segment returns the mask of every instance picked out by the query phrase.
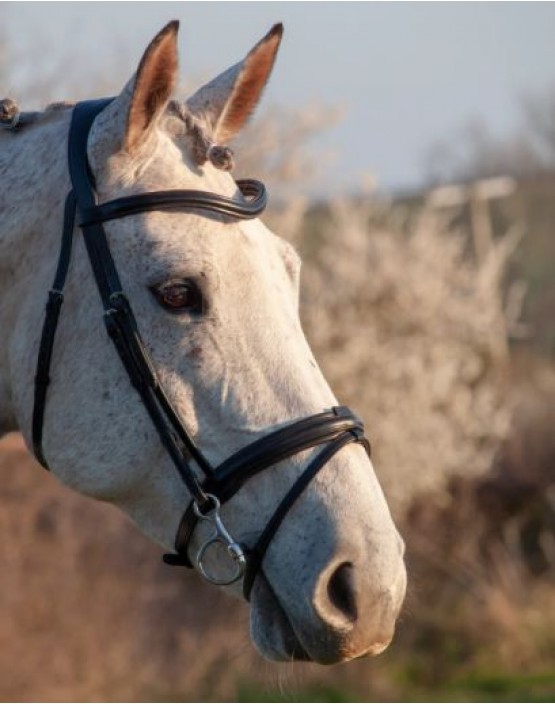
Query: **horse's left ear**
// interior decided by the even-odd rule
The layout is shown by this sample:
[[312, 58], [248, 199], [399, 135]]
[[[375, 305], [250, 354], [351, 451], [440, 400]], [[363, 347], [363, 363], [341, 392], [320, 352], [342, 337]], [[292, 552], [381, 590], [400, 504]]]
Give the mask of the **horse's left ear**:
[[147, 48], [140, 62], [134, 81], [127, 118], [124, 142], [123, 146], [128, 151], [132, 151], [144, 138], [149, 129], [155, 124], [158, 117], [163, 113], [174, 90], [177, 79], [178, 69], [177, 36], [180, 23], [176, 20], [167, 24], [156, 36]]
[[222, 144], [233, 138], [243, 127], [258, 103], [271, 72], [283, 33], [283, 24], [275, 24], [268, 33], [249, 53], [244, 60], [235, 65], [198, 90], [186, 103], [188, 110], [196, 117], [209, 124], [213, 141]]

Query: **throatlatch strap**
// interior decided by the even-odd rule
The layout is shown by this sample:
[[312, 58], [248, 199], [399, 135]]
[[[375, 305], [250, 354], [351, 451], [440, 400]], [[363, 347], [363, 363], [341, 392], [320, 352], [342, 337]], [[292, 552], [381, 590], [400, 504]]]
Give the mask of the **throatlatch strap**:
[[73, 191], [68, 194], [65, 202], [63, 230], [59, 258], [53, 284], [48, 296], [39, 349], [35, 380], [32, 426], [32, 438], [34, 453], [38, 461], [45, 469], [49, 469], [42, 446], [43, 429], [47, 392], [50, 381], [49, 373], [51, 364], [55, 336], [61, 308], [64, 298], [63, 294], [71, 257], [76, 207], [76, 203]]

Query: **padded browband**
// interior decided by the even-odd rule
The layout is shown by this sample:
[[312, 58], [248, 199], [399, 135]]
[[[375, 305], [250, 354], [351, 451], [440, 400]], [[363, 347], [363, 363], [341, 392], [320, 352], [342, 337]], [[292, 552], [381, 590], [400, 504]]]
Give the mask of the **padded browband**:
[[235, 199], [204, 191], [196, 190], [175, 190], [148, 192], [124, 197], [80, 210], [81, 215], [80, 222], [81, 227], [112, 220], [148, 211], [189, 211], [195, 209], [203, 210], [205, 214], [217, 213], [237, 219], [252, 219], [263, 212], [267, 204], [267, 193], [263, 183], [253, 179], [245, 179], [235, 181], [243, 197], [250, 199], [240, 202]]
[[243, 199], [238, 200], [207, 191], [188, 189], [177, 189], [142, 193], [111, 200], [100, 204], [96, 202], [95, 181], [88, 162], [87, 147], [89, 130], [96, 115], [112, 102], [113, 98], [83, 101], [74, 108], [74, 114], [79, 114], [79, 120], [74, 120], [68, 148], [69, 163], [73, 190], [78, 195], [79, 215], [79, 225], [84, 227], [148, 211], [187, 211], [199, 209], [207, 213], [218, 213], [236, 219], [254, 219], [263, 212], [267, 205], [267, 192], [263, 183], [254, 179], [242, 179], [235, 181]]

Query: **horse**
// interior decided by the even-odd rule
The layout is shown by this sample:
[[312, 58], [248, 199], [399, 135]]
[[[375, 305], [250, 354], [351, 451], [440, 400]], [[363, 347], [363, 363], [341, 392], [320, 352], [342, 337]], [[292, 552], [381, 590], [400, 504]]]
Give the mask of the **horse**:
[[403, 545], [374, 471], [362, 422], [336, 400], [310, 350], [299, 320], [300, 258], [292, 246], [269, 230], [259, 218], [267, 199], [259, 181], [232, 179], [233, 151], [227, 146], [247, 123], [271, 74], [284, 29], [276, 24], [245, 58], [181, 101], [173, 97], [178, 76], [177, 21], [171, 21], [149, 43], [135, 72], [118, 96], [106, 100], [56, 104], [36, 113], [21, 113], [14, 102], [3, 101], [0, 141], [0, 435], [19, 430], [29, 450], [65, 485], [89, 497], [116, 505], [150, 538], [168, 550], [167, 563], [191, 566], [233, 596], [250, 600], [250, 635], [257, 650], [270, 661], [303, 660], [331, 664], [382, 652], [391, 641], [407, 585]]

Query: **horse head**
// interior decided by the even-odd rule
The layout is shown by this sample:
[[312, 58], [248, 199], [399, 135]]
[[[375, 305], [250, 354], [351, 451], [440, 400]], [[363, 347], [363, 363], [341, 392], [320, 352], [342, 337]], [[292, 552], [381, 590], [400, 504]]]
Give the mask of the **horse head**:
[[[390, 641], [406, 587], [403, 548], [365, 447], [362, 426], [348, 411], [343, 417], [304, 337], [298, 313], [300, 261], [296, 251], [248, 211], [249, 198], [231, 176], [233, 156], [228, 144], [242, 129], [257, 104], [272, 68], [282, 35], [281, 25], [273, 28], [244, 59], [201, 88], [184, 103], [172, 99], [178, 77], [177, 22], [169, 23], [148, 46], [136, 72], [120, 94], [90, 118], [90, 131], [84, 135], [87, 167], [100, 209], [77, 207], [77, 224], [85, 220], [84, 239], [76, 229], [61, 313], [48, 369], [50, 382], [41, 420], [41, 450], [54, 474], [65, 484], [86, 495], [115, 504], [147, 535], [172, 552], [186, 513], [189, 528], [183, 556], [239, 597], [245, 585], [226, 579], [231, 546], [257, 547], [269, 524], [275, 524], [249, 585], [252, 639], [264, 656], [275, 660], [304, 659], [328, 664], [383, 651]], [[1, 298], [13, 331], [1, 355], [0, 392], [4, 392], [5, 417], [13, 418], [32, 448], [33, 379], [41, 342], [42, 302], [55, 268], [62, 214], [61, 198], [71, 187], [64, 154], [73, 113], [67, 106], [38, 118], [1, 150], [16, 153], [22, 165], [9, 172], [28, 188], [16, 219], [25, 253], [13, 261], [13, 279]], [[155, 415], [126, 365], [125, 353], [111, 343], [102, 321], [115, 311], [98, 295], [99, 275], [91, 265], [98, 238], [85, 228], [99, 218], [128, 305], [133, 324], [120, 344], [129, 344], [137, 323], [146, 362], [165, 401], [187, 438], [167, 439], [153, 421]], [[234, 480], [240, 464], [241, 478], [217, 508], [211, 497], [204, 506], [202, 469], [225, 468]], [[152, 193], [194, 193], [184, 208], [151, 208]], [[215, 529], [221, 529], [223, 549], [203, 550]], [[123, 217], [106, 217], [106, 202], [123, 207]], [[183, 456], [175, 460], [167, 445], [173, 441]], [[245, 216], [228, 215], [219, 202]], [[233, 478], [228, 457], [238, 457]], [[209, 194], [204, 206], [194, 194]], [[294, 434], [291, 452], [283, 450]], [[25, 167], [35, 175], [25, 179]], [[253, 471], [257, 461], [265, 471]], [[43, 161], [37, 176], [36, 159]]]

